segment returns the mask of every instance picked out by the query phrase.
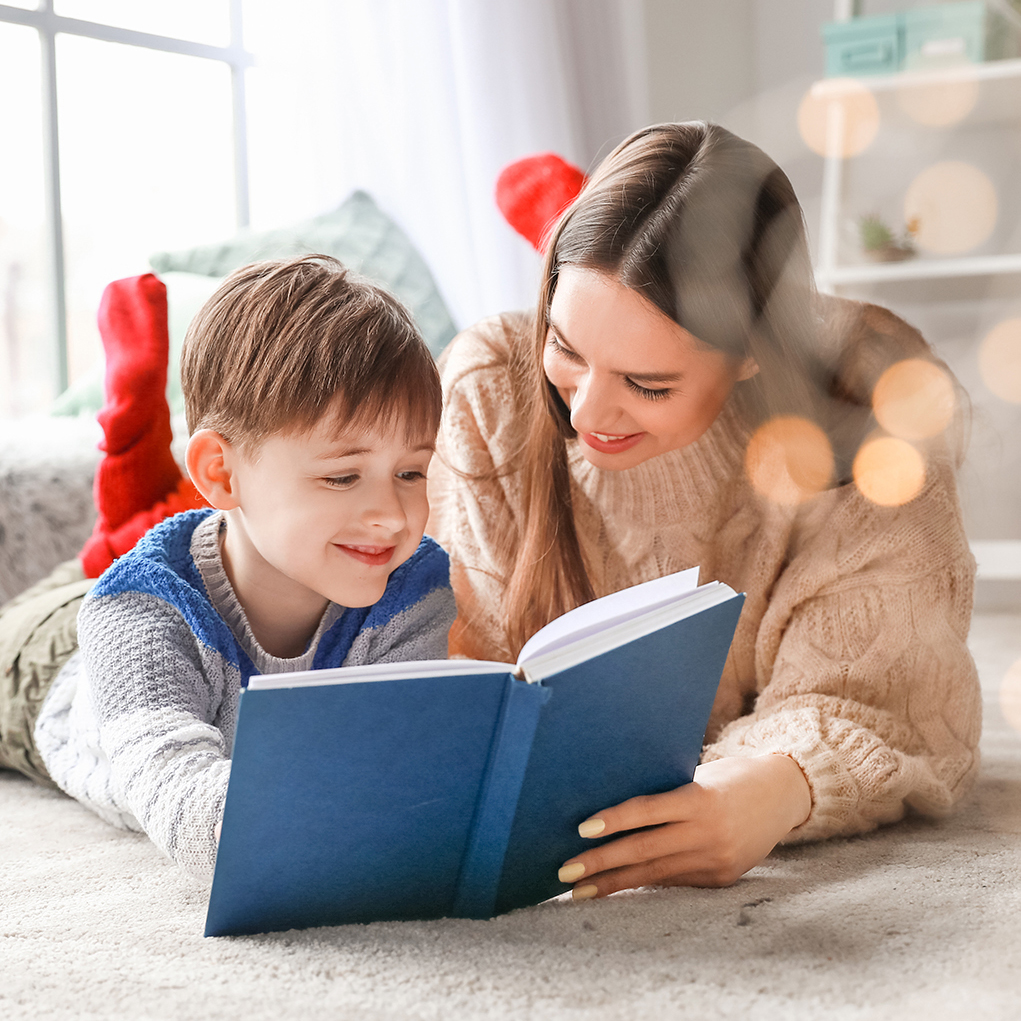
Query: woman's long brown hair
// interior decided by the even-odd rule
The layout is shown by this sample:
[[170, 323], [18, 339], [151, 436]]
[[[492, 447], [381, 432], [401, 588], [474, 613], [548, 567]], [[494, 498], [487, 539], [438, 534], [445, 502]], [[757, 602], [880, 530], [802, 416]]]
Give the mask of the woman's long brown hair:
[[869, 411], [855, 407], [848, 427], [847, 402], [834, 413], [834, 362], [820, 341], [812, 270], [801, 209], [788, 178], [762, 150], [716, 125], [694, 122], [651, 126], [632, 135], [604, 160], [556, 228], [547, 248], [533, 335], [520, 338], [511, 354], [511, 376], [523, 400], [528, 434], [512, 467], [521, 472], [525, 513], [509, 583], [506, 611], [508, 645], [514, 655], [535, 631], [556, 616], [595, 597], [573, 518], [566, 441], [575, 436], [568, 409], [545, 377], [542, 360], [549, 327], [549, 313], [561, 267], [568, 265], [604, 271], [640, 294], [699, 340], [738, 359], [753, 358], [760, 369], [752, 379], [736, 384], [734, 396], [740, 413], [750, 428], [774, 414], [797, 414], [819, 423], [834, 441], [837, 481], [845, 480]]

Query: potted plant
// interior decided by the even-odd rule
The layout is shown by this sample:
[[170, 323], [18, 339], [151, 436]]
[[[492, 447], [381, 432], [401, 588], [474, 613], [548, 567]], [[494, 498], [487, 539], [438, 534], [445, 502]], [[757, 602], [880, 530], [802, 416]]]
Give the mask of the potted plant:
[[901, 261], [915, 256], [917, 252], [914, 242], [919, 226], [917, 218], [908, 221], [902, 234], [898, 237], [879, 214], [868, 214], [858, 218], [858, 229], [862, 251], [869, 260], [880, 262]]

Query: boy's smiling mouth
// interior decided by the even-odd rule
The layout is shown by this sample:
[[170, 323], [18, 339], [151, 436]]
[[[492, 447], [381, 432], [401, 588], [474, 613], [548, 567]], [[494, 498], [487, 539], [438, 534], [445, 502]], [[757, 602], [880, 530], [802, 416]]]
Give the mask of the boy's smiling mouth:
[[371, 566], [382, 566], [390, 561], [396, 549], [395, 545], [382, 546], [374, 545], [334, 544], [339, 549], [356, 560]]

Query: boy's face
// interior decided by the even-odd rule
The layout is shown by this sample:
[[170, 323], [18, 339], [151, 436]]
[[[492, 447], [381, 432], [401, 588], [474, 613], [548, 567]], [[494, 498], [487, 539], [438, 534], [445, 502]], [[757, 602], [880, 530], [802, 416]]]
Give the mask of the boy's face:
[[256, 585], [266, 595], [279, 595], [282, 607], [324, 598], [347, 607], [364, 607], [380, 600], [390, 574], [413, 554], [421, 541], [428, 515], [426, 475], [432, 454], [432, 439], [408, 440], [401, 425], [386, 434], [370, 429], [338, 428], [333, 420], [325, 420], [310, 432], [273, 434], [245, 455], [235, 451], [233, 482], [238, 503], [228, 530], [228, 548], [234, 571], [243, 571], [247, 586]]

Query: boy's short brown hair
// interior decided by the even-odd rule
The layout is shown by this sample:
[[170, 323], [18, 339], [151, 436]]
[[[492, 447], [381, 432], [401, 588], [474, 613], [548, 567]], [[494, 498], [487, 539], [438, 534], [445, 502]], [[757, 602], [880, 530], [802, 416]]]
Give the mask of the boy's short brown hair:
[[403, 427], [408, 437], [434, 437], [440, 421], [441, 395], [437, 366], [407, 310], [385, 290], [352, 273], [331, 256], [311, 255], [288, 260], [254, 263], [234, 271], [196, 315], [187, 332], [181, 357], [181, 377], [189, 432], [210, 427], [239, 447], [251, 446], [273, 433], [311, 430], [323, 417], [336, 414], [339, 424], [379, 423], [382, 428]]

